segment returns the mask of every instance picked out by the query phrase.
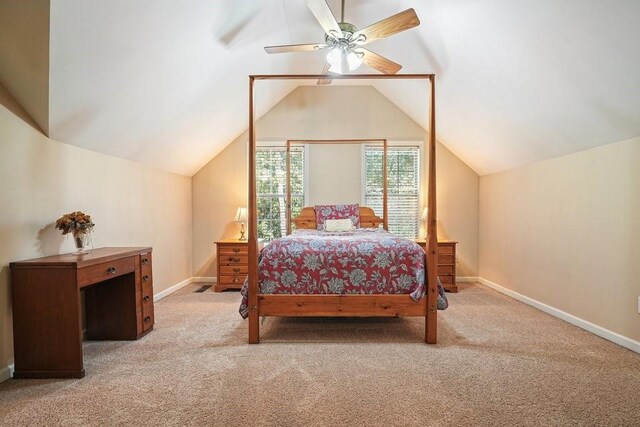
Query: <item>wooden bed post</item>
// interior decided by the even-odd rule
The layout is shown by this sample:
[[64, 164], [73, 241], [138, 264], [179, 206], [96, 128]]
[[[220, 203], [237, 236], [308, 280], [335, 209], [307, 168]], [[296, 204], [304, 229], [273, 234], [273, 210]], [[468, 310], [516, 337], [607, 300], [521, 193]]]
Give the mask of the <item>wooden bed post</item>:
[[256, 143], [254, 123], [254, 76], [250, 76], [249, 79], [249, 212], [248, 235], [248, 299], [249, 321], [249, 344], [255, 344], [259, 343], [259, 334], [258, 267], [257, 207], [256, 186], [256, 169], [255, 165]]
[[383, 228], [388, 231], [388, 193], [387, 170], [387, 139], [383, 139], [383, 163], [382, 165], [383, 171], [382, 175], [383, 177]]
[[428, 175], [429, 179], [428, 188], [428, 215], [427, 222], [428, 226], [427, 241], [427, 288], [426, 292], [427, 300], [427, 312], [425, 320], [425, 342], [434, 345], [437, 341], [437, 251], [438, 244], [437, 239], [436, 219], [437, 217], [436, 206], [436, 137], [435, 133], [436, 129], [435, 120], [435, 76], [431, 75], [429, 79], [430, 83], [430, 94], [429, 143], [428, 150], [425, 150], [425, 154], [428, 158]]
[[291, 234], [291, 183], [290, 181], [291, 177], [291, 173], [290, 169], [291, 165], [291, 161], [290, 140], [287, 140], [286, 145], [286, 205], [285, 209], [286, 215], [286, 231], [287, 235]]

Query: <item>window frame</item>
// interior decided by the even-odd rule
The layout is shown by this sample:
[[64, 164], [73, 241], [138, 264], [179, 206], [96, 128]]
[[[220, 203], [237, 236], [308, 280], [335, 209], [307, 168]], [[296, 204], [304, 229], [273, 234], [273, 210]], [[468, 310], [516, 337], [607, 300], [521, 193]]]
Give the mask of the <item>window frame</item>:
[[[424, 141], [420, 139], [412, 139], [408, 140], [387, 140], [387, 149], [395, 147], [405, 147], [418, 148], [418, 170], [419, 174], [418, 183], [418, 211], [416, 212], [417, 218], [417, 235], [414, 239], [420, 239], [426, 233], [426, 229], [424, 223], [421, 219], [421, 213], [426, 205], [424, 198], [423, 191], [424, 186], [428, 186], [428, 182], [425, 182], [426, 175], [425, 174]], [[362, 144], [361, 151], [361, 205], [366, 207], [366, 151], [367, 147], [382, 147], [381, 144], [370, 143], [372, 144]]]
[[[303, 208], [308, 205], [309, 195], [309, 153], [308, 144], [296, 144], [291, 146], [303, 147]], [[256, 142], [256, 152], [261, 149], [270, 148], [274, 148], [283, 149], [286, 153], [286, 140], [278, 139], [263, 139]], [[256, 188], [256, 196], [257, 200], [261, 197]], [[274, 197], [279, 195], [274, 194], [269, 196]], [[282, 196], [286, 197], [286, 191]], [[261, 221], [259, 217], [257, 221]], [[284, 228], [286, 228], [286, 224], [284, 224]], [[283, 225], [281, 224], [281, 230]], [[286, 231], [285, 233], [282, 235], [286, 235]]]

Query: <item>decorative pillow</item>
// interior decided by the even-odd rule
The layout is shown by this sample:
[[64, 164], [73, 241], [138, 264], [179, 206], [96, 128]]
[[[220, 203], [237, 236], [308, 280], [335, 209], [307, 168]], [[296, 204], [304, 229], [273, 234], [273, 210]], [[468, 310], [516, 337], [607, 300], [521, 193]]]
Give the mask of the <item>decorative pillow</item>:
[[350, 218], [346, 218], [344, 219], [327, 219], [325, 222], [325, 231], [330, 232], [339, 232], [350, 231], [355, 228]]
[[344, 205], [315, 205], [317, 230], [324, 230], [325, 226], [325, 221], [329, 219], [350, 219], [354, 227], [359, 227], [360, 223], [359, 212], [359, 204], [350, 204]]

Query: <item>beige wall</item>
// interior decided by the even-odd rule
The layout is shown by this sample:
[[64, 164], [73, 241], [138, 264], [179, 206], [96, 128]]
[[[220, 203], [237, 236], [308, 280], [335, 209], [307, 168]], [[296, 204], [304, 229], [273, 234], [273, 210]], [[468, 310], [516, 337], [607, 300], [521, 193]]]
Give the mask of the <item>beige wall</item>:
[[632, 140], [593, 149], [512, 170], [480, 177], [480, 276], [490, 281], [632, 339], [640, 341], [640, 315], [637, 311], [637, 299], [640, 295], [640, 151], [640, 137]]
[[48, 132], [49, 120], [49, 53], [50, 31], [50, 0], [0, 0], [0, 81], [33, 119], [44, 132]]
[[7, 373], [2, 371], [12, 360], [12, 333], [9, 262], [72, 251], [72, 242], [53, 228], [53, 222], [64, 213], [75, 210], [83, 210], [92, 215], [96, 224], [93, 240], [95, 247], [108, 246], [152, 246], [154, 250], [154, 291], [157, 293], [190, 277], [192, 265], [191, 252], [191, 179], [128, 161], [92, 152], [50, 140], [0, 105], [0, 198], [2, 205], [0, 212], [0, 362], [0, 375]]
[[362, 169], [361, 165], [362, 153], [360, 144], [346, 144], [317, 145], [311, 144], [307, 146], [309, 151], [307, 204], [311, 206], [321, 204], [349, 204], [361, 203], [362, 184], [361, 186]]
[[[393, 141], [425, 139], [425, 130], [373, 88], [369, 86], [333, 86], [327, 87], [303, 86], [293, 91], [257, 122], [257, 140], [364, 138], [386, 138]], [[195, 276], [216, 277], [214, 242], [219, 239], [238, 236], [238, 226], [232, 222], [237, 207], [247, 205], [247, 133], [241, 135], [197, 173], [193, 176], [193, 270]], [[478, 276], [478, 196], [479, 178], [477, 174], [442, 145], [438, 143], [438, 178], [439, 230], [441, 237], [459, 240], [459, 276]], [[349, 161], [348, 168], [358, 168], [356, 187], [358, 192], [356, 201], [360, 200], [360, 154], [354, 164]], [[333, 200], [325, 193], [321, 193], [322, 200]], [[346, 167], [341, 158], [334, 164]]]

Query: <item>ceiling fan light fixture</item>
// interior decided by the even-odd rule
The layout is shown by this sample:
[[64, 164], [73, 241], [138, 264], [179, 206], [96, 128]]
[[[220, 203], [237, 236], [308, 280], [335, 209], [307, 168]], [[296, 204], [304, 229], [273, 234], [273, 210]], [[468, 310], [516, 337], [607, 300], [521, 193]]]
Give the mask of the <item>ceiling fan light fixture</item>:
[[342, 74], [342, 59], [343, 53], [341, 48], [337, 47], [331, 49], [327, 55], [327, 61], [330, 65], [329, 72], [338, 73]]
[[360, 55], [357, 53], [352, 51], [347, 54], [347, 60], [349, 68], [350, 71], [354, 71], [362, 65], [363, 61], [362, 56], [364, 55]]

